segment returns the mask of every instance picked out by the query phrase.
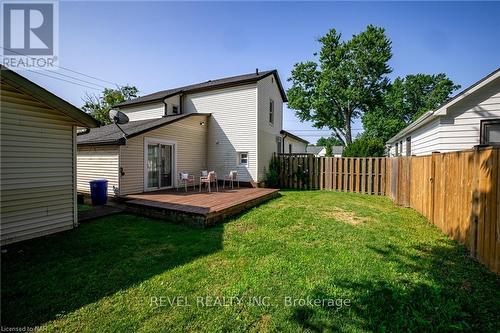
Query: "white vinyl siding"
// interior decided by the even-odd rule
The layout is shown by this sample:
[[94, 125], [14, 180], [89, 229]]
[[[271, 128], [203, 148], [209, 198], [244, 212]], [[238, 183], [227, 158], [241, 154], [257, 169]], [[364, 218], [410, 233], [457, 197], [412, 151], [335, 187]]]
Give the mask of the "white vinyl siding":
[[[255, 181], [257, 177], [257, 109], [256, 105], [257, 95], [256, 83], [242, 86], [214, 90], [193, 94], [189, 94], [184, 97], [184, 108], [183, 113], [212, 113], [208, 120], [207, 159], [208, 169], [216, 171], [220, 178], [232, 170], [237, 170], [241, 181]], [[248, 152], [249, 166], [239, 166], [237, 152]], [[268, 108], [267, 100], [266, 109]]]
[[119, 172], [119, 146], [84, 146], [78, 147], [77, 156], [77, 188], [78, 192], [90, 194], [90, 187], [89, 183], [91, 180], [104, 179], [108, 179], [108, 196], [115, 196], [115, 188], [118, 189], [119, 185], [119, 180], [118, 176]]
[[[281, 95], [274, 75], [270, 75], [257, 82], [258, 92], [258, 181], [264, 180], [265, 172], [269, 167], [269, 163], [273, 154], [277, 152], [277, 148], [276, 137], [281, 136], [280, 131], [283, 127], [283, 100]], [[273, 100], [274, 108], [274, 125], [270, 125], [269, 118], [270, 100]], [[285, 146], [285, 152], [288, 152], [288, 146]]]
[[[405, 141], [407, 136], [411, 136], [411, 145], [412, 155], [427, 155], [433, 152], [448, 152], [469, 149], [476, 145], [480, 144], [480, 124], [481, 120], [500, 118], [500, 79], [496, 79], [478, 90], [474, 93], [453, 105], [449, 107], [446, 115], [440, 116], [429, 123], [414, 130], [398, 140], [402, 140], [403, 144], [402, 157], [406, 155], [406, 145]], [[395, 152], [395, 144], [391, 144], [391, 157]]]
[[306, 150], [307, 144], [303, 142], [288, 136], [284, 138], [284, 153], [290, 153], [289, 148], [290, 143], [292, 145], [292, 149], [291, 153], [306, 153]]
[[480, 144], [480, 121], [488, 119], [500, 119], [500, 79], [497, 80], [481, 89], [475, 94], [452, 106], [448, 111], [448, 117], [453, 119], [453, 124], [441, 124], [440, 132], [441, 138], [441, 146], [440, 151], [445, 152], [468, 149], [476, 145]]
[[[165, 116], [165, 104], [161, 101], [155, 102], [138, 105], [127, 106], [119, 109], [128, 116], [130, 121], [134, 121], [141, 120], [159, 118]], [[173, 106], [177, 106], [180, 114], [180, 99], [179, 95], [170, 97], [166, 100], [167, 108], [167, 115], [174, 115], [173, 110]]]
[[[207, 129], [207, 117], [203, 115], [199, 116], [192, 116], [150, 131], [146, 133], [129, 139], [126, 146], [121, 146], [120, 151], [120, 164], [123, 169], [124, 174], [120, 179], [120, 195], [139, 193], [144, 192], [144, 144], [145, 138], [152, 138], [176, 142], [175, 149], [176, 163], [174, 179], [177, 180], [177, 172], [185, 172], [195, 175], [198, 181], [201, 170], [206, 170], [207, 151], [206, 147]], [[201, 125], [200, 122], [205, 122], [205, 125]]]
[[1, 82], [1, 174], [0, 207], [1, 245], [70, 229], [76, 224], [75, 217], [74, 182], [74, 122], [62, 113], [17, 90], [8, 84]]

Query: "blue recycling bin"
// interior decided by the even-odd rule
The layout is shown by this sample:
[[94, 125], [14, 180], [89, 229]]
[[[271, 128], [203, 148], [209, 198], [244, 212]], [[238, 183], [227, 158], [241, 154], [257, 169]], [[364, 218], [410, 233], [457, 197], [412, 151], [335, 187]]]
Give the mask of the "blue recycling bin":
[[100, 180], [93, 180], [89, 182], [90, 184], [91, 196], [92, 204], [95, 205], [105, 205], [107, 202], [108, 197], [107, 196], [107, 192], [108, 180], [102, 179]]

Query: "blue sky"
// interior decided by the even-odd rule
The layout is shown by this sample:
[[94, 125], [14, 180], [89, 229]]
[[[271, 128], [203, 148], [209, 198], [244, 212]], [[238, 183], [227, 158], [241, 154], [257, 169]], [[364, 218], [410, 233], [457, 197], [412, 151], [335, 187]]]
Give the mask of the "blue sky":
[[[69, 2], [61, 1], [59, 6], [60, 32], [60, 65], [113, 82], [136, 85], [142, 94], [205, 80], [251, 72], [258, 68], [262, 70], [277, 68], [286, 89], [289, 85], [287, 79], [295, 62], [313, 59], [313, 53], [319, 49], [316, 39], [333, 27], [347, 38], [361, 31], [369, 24], [384, 27], [393, 44], [392, 78], [413, 73], [445, 73], [458, 84], [466, 87], [500, 66], [500, 2], [445, 2], [441, 3], [353, 2], [318, 3], [282, 2], [195, 2], [183, 3], [161, 2]], [[98, 92], [34, 74], [24, 72], [26, 76], [76, 105], [81, 107], [85, 92]], [[284, 127], [313, 142], [322, 134], [297, 120], [293, 111], [285, 108]], [[353, 127], [358, 130], [362, 127], [358, 120]]]

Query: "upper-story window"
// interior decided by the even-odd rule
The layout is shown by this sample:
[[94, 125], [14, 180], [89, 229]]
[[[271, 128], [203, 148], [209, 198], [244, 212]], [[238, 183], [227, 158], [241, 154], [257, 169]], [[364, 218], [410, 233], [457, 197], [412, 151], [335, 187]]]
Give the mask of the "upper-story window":
[[269, 102], [269, 121], [270, 125], [274, 126], [274, 100], [270, 99]]
[[172, 113], [174, 114], [178, 114], [179, 112], [179, 107], [177, 105], [173, 105], [172, 108]]
[[292, 144], [289, 144], [289, 148], [288, 146], [289, 150], [290, 155], [291, 154], [293, 150], [293, 148]]
[[411, 156], [411, 137], [407, 137], [406, 140], [406, 156]]
[[500, 145], [500, 119], [495, 119], [491, 120], [482, 120], [481, 123], [481, 130], [480, 128], [481, 134], [480, 143], [487, 145]]

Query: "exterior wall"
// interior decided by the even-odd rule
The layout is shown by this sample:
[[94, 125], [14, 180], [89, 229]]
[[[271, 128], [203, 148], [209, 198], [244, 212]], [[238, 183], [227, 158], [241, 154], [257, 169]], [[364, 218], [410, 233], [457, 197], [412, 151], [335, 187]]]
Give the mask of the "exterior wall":
[[[411, 132], [401, 139], [403, 142], [402, 156], [406, 156], [406, 137], [411, 136], [411, 155], [428, 155], [435, 151], [446, 152], [469, 149], [476, 145], [480, 144], [480, 121], [488, 119], [500, 119], [500, 79], [497, 79], [476, 92], [453, 105], [447, 110], [447, 114], [439, 117], [427, 124]], [[395, 143], [390, 146], [390, 155], [394, 157], [395, 151]]]
[[486, 86], [475, 94], [452, 106], [448, 111], [446, 118], [450, 118], [451, 122], [444, 119], [440, 127], [441, 144], [440, 152], [445, 152], [468, 149], [476, 145], [480, 144], [480, 121], [488, 119], [500, 119], [500, 79], [498, 79], [491, 84]]
[[[280, 131], [283, 129], [283, 101], [278, 87], [274, 75], [270, 75], [257, 82], [258, 108], [258, 150], [258, 169], [256, 181], [260, 181], [264, 180], [265, 174], [265, 170], [267, 170], [273, 154], [277, 152], [278, 146], [277, 139], [281, 137]], [[269, 124], [269, 107], [270, 99], [274, 100], [274, 124]]]
[[[133, 121], [149, 119], [160, 118], [165, 115], [165, 104], [162, 102], [156, 102], [140, 105], [121, 108], [119, 109], [128, 116], [130, 121]], [[175, 115], [172, 111], [173, 106], [177, 106], [180, 114], [180, 99], [179, 95], [170, 97], [166, 100], [167, 108], [168, 115]]]
[[1, 132], [1, 169], [0, 212], [1, 245], [32, 238], [73, 228], [76, 223], [76, 209], [74, 181], [74, 150], [76, 146], [74, 135], [75, 129], [70, 118], [3, 82], [1, 86], [1, 110], [0, 114]]
[[[241, 181], [251, 181], [257, 179], [257, 91], [257, 84], [250, 84], [241, 86], [226, 88], [186, 95], [183, 99], [183, 113], [212, 113], [208, 119], [207, 156], [207, 165], [208, 169], [216, 171], [220, 178], [232, 170], [237, 170]], [[248, 165], [239, 165], [238, 152], [248, 152]]]
[[78, 147], [77, 154], [77, 190], [80, 192], [89, 194], [90, 190], [89, 181], [99, 179], [108, 179], [108, 196], [114, 196], [118, 194], [114, 190], [119, 188], [119, 146], [84, 146], [82, 147]]
[[[175, 152], [176, 157], [174, 175], [176, 181], [178, 172], [187, 172], [198, 177], [201, 170], [207, 170], [207, 150], [206, 146], [207, 138], [207, 116], [193, 116], [159, 128], [129, 139], [126, 145], [120, 147], [120, 165], [123, 169], [124, 175], [120, 177], [120, 195], [139, 193], [144, 192], [144, 146], [145, 138], [153, 138], [172, 141], [176, 141]], [[199, 125], [203, 120], [206, 125]]]
[[290, 143], [292, 145], [292, 149], [291, 153], [304, 153], [308, 152], [306, 150], [307, 144], [301, 141], [295, 139], [291, 137], [288, 136], [284, 138], [284, 153], [290, 153], [289, 148]]

